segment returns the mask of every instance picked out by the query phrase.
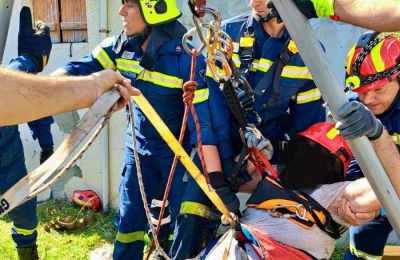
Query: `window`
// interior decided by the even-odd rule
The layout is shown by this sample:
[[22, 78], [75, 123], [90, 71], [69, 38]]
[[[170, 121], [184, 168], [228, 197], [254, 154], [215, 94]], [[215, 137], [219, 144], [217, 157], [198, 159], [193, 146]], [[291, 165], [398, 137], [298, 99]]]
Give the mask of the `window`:
[[86, 0], [33, 0], [33, 17], [36, 19], [40, 19], [48, 23], [51, 33], [52, 43], [87, 42], [87, 30], [86, 7]]

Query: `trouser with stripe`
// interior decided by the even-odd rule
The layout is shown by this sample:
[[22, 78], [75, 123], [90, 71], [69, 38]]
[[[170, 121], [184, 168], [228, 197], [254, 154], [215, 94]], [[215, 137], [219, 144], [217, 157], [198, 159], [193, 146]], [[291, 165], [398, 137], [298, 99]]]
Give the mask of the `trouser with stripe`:
[[349, 229], [350, 245], [350, 249], [346, 254], [344, 260], [362, 259], [371, 260], [381, 259], [383, 255], [384, 248], [386, 244], [388, 237], [390, 233], [393, 229], [390, 224], [386, 216], [379, 216], [373, 220], [356, 227], [352, 227]]
[[[120, 185], [120, 208], [119, 213], [116, 217], [115, 222], [118, 232], [115, 240], [113, 256], [114, 259], [142, 259], [144, 246], [144, 235], [148, 224], [139, 188], [138, 179], [135, 163], [133, 157], [133, 152], [131, 148], [126, 148], [125, 158], [122, 173]], [[148, 202], [151, 203], [154, 198], [160, 200], [165, 189], [173, 159], [173, 152], [165, 145], [160, 145], [155, 149], [151, 149], [151, 155], [139, 155], [144, 186]], [[183, 181], [184, 168], [179, 162], [178, 164], [169, 196], [169, 208], [171, 215], [170, 225], [173, 226], [181, 204], [183, 193], [185, 189]]]
[[[189, 178], [183, 200], [177, 220], [177, 223], [174, 234], [174, 239], [169, 256], [173, 259], [188, 259], [196, 257], [200, 252], [215, 235], [219, 222], [215, 220], [215, 211], [212, 203], [190, 175]], [[199, 160], [197, 154], [193, 161], [199, 166]]]
[[[36, 228], [38, 224], [36, 209], [37, 200], [35, 198], [29, 201], [28, 201], [14, 209], [8, 213], [9, 218], [11, 219], [13, 223], [12, 232], [11, 232], [13, 240], [15, 243], [17, 248], [24, 247], [29, 247], [33, 246], [36, 242], [37, 236], [37, 232]], [[0, 168], [0, 194], [4, 193], [21, 179], [27, 175], [27, 172], [24, 160], [24, 156], [21, 153], [12, 164], [5, 166]]]

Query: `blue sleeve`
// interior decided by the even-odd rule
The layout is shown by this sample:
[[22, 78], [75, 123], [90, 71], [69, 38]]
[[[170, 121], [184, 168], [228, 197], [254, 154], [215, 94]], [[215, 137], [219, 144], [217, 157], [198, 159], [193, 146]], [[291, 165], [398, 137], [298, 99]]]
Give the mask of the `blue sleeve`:
[[[193, 104], [199, 121], [200, 127], [201, 137], [201, 141], [203, 145], [216, 145], [217, 141], [215, 136], [213, 130], [211, 119], [211, 113], [208, 106], [209, 100], [209, 89], [206, 83], [205, 77], [206, 71], [206, 66], [203, 55], [197, 56], [197, 63], [195, 75], [195, 80], [198, 84], [195, 91], [195, 95], [193, 100]], [[193, 146], [197, 144], [197, 137], [196, 128], [192, 114], [189, 112], [188, 122], [188, 126], [190, 133], [190, 141]], [[190, 69], [191, 63], [182, 65], [189, 69], [187, 74], [184, 78], [185, 82], [189, 80], [190, 73]]]
[[320, 122], [326, 121], [326, 110], [323, 106], [324, 102], [322, 98], [319, 90], [316, 86], [312, 80], [307, 80], [304, 85], [299, 91], [293, 101], [290, 107], [290, 111], [292, 118], [293, 125], [297, 132], [303, 131], [315, 123]]
[[231, 116], [230, 110], [222, 91], [219, 88], [219, 83], [214, 81], [212, 77], [207, 76], [207, 83], [209, 87], [209, 93], [210, 91], [209, 100], [209, 108], [211, 112], [211, 119], [213, 127], [219, 145], [217, 145], [221, 159], [225, 159], [230, 158], [234, 156], [231, 142], [230, 138], [231, 124], [232, 117]]
[[33, 139], [35, 140], [37, 139], [41, 148], [44, 149], [49, 148], [53, 148], [54, 144], [53, 139], [51, 132], [51, 125], [54, 121], [52, 117], [50, 116], [51, 117], [47, 117], [33, 121], [29, 122], [28, 121], [28, 125], [31, 130]]
[[34, 74], [38, 73], [37, 69], [33, 61], [26, 55], [22, 55], [12, 60], [10, 64], [7, 67], [8, 70], [16, 70]]
[[116, 70], [116, 55], [113, 49], [115, 37], [111, 37], [106, 39], [100, 44], [90, 53], [78, 61], [71, 62], [64, 66], [63, 69], [66, 70], [69, 75], [78, 76], [82, 76], [86, 75], [106, 69]]

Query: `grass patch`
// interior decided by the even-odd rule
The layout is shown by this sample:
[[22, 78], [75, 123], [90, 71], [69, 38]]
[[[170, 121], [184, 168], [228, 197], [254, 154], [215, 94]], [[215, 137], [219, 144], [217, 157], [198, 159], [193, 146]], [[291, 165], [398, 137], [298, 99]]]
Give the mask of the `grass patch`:
[[[115, 212], [111, 210], [108, 214], [97, 213], [89, 210], [85, 210], [80, 213], [79, 218], [84, 218], [88, 220], [87, 224], [74, 230], [69, 230], [59, 231], [52, 228], [50, 232], [46, 232], [44, 228], [46, 223], [59, 217], [64, 217], [71, 216], [75, 218], [78, 214], [80, 209], [73, 206], [68, 202], [59, 200], [53, 200], [48, 202], [38, 205], [39, 227], [38, 225], [38, 248], [41, 259], [88, 259], [91, 251], [107, 243], [112, 244], [116, 234], [113, 227], [113, 219]], [[11, 236], [11, 232], [12, 222], [7, 218], [0, 220], [0, 228], [2, 235], [0, 238], [0, 260], [7, 259], [14, 260], [18, 259]]]

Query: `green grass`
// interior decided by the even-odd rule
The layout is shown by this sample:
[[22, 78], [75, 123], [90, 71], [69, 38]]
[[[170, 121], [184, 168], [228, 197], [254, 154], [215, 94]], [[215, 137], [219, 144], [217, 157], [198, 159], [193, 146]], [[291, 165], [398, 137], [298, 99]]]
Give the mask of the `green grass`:
[[[84, 217], [89, 220], [87, 225], [70, 231], [58, 231], [52, 228], [49, 233], [43, 229], [46, 223], [59, 217], [64, 217], [71, 216], [75, 218], [79, 212], [79, 208], [75, 208], [69, 203], [65, 201], [49, 201], [38, 206], [39, 225], [38, 228], [38, 248], [41, 259], [88, 259], [91, 251], [107, 243], [112, 244], [116, 233], [113, 229], [113, 219], [115, 212], [111, 211], [107, 214], [97, 213], [89, 210], [85, 210], [81, 213], [79, 219]], [[0, 237], [0, 260], [6, 259], [15, 260], [17, 256], [11, 236], [11, 228], [12, 224], [8, 218], [0, 220], [0, 230], [2, 235]]]
[[[52, 228], [50, 232], [45, 232], [44, 227], [46, 223], [59, 217], [64, 217], [71, 216], [76, 217], [79, 213], [79, 208], [74, 207], [69, 203], [65, 201], [51, 201], [38, 205], [39, 224], [38, 229], [38, 246], [39, 254], [42, 260], [73, 259], [88, 259], [91, 251], [102, 246], [106, 243], [112, 244], [116, 233], [113, 228], [113, 219], [115, 212], [111, 211], [107, 214], [97, 213], [89, 210], [85, 210], [80, 214], [80, 218], [84, 217], [89, 220], [88, 224], [71, 231], [58, 231]], [[0, 240], [0, 260], [17, 260], [17, 256], [11, 236], [11, 231], [12, 222], [7, 218], [0, 220], [0, 229], [1, 233]], [[345, 248], [336, 248], [331, 260], [339, 260], [343, 259]]]

